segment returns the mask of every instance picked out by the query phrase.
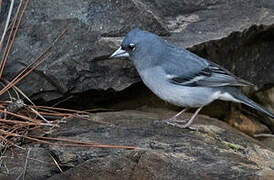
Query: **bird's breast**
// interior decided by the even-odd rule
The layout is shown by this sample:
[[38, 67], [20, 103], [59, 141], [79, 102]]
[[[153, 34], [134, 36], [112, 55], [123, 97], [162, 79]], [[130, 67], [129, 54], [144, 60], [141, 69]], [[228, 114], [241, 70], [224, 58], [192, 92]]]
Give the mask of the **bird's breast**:
[[153, 68], [147, 69], [140, 71], [138, 71], [145, 85], [155, 94], [162, 99], [170, 103], [178, 106], [187, 107], [197, 107], [208, 104], [214, 100], [215, 100], [213, 96], [212, 95], [212, 89], [210, 88], [192, 87], [183, 86], [171, 83], [168, 78], [166, 73], [159, 67], [155, 67]]

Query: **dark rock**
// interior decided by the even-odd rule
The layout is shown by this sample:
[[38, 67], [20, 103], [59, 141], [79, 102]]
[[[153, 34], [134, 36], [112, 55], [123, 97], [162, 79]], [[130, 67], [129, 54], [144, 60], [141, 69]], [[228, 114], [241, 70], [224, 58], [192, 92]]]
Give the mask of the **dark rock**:
[[199, 55], [203, 57], [213, 61], [225, 67], [230, 70], [238, 76], [255, 84], [260, 88], [267, 84], [273, 84], [274, 78], [274, 65], [273, 61], [274, 51], [274, 25], [267, 26], [261, 25], [256, 27], [255, 25], [247, 29], [242, 32], [235, 32], [230, 35], [226, 38], [219, 40], [213, 40], [190, 48], [190, 50]]
[[274, 113], [274, 88], [266, 88], [268, 89], [264, 89], [258, 92], [256, 92], [256, 96], [260, 101], [266, 109], [267, 109], [271, 112]]
[[[176, 112], [164, 111], [159, 111], [147, 113], [139, 111], [121, 111], [123, 112], [98, 113], [91, 116], [91, 120], [69, 119], [65, 126], [53, 135], [57, 137], [78, 139], [79, 140], [96, 142], [119, 145], [130, 145], [137, 146], [142, 149], [133, 151], [114, 149], [98, 149], [49, 147], [51, 152], [54, 152], [60, 161], [61, 166], [68, 166], [73, 167], [64, 173], [52, 177], [51, 180], [59, 179], [193, 179], [203, 177], [207, 179], [213, 179], [221, 177], [225, 179], [234, 179], [240, 177], [244, 179], [269, 178], [273, 177], [274, 153], [265, 148], [257, 141], [245, 135], [222, 122], [209, 118], [205, 116], [201, 116], [195, 121], [193, 127], [200, 129], [196, 132], [177, 128], [169, 127], [157, 121], [170, 116]], [[189, 113], [183, 117], [190, 117]]]
[[175, 32], [181, 32], [185, 36], [179, 39], [183, 40], [187, 47], [211, 40], [218, 39], [228, 36], [231, 32], [238, 31], [242, 31], [254, 24], [260, 24], [271, 25], [274, 21], [274, 13], [273, 2], [270, 0], [266, 0], [262, 1], [258, 0], [210, 0], [206, 1], [198, 0], [183, 0], [185, 1], [177, 0], [170, 1], [160, 0], [140, 0], [151, 8], [153, 12], [163, 19], [168, 26], [170, 31]]
[[248, 117], [241, 113], [237, 111], [233, 111], [227, 118], [226, 121], [233, 127], [234, 127], [242, 132], [243, 132], [251, 136], [255, 135], [253, 134], [266, 133], [271, 133], [268, 127], [263, 124], [262, 124], [255, 119], [250, 117]]
[[[94, 1], [90, 2], [82, 1], [74, 2], [76, 1], [62, 1], [32, 2], [31, 0], [25, 15], [15, 42], [14, 47], [9, 59], [4, 75], [10, 79], [35, 58], [39, 56], [46, 47], [59, 35], [61, 31], [67, 27], [68, 31], [65, 35], [54, 47], [48, 60], [37, 68], [35, 72], [21, 82], [19, 86], [27, 95], [32, 97], [33, 100], [40, 99], [47, 101], [53, 100], [74, 93], [79, 93], [94, 89], [99, 90], [113, 89], [117, 91], [124, 89], [137, 81], [137, 75], [131, 65], [126, 61], [89, 62], [96, 57], [105, 57], [111, 53], [114, 49], [109, 45], [109, 41], [102, 40], [101, 35], [105, 36], [109, 35], [114, 36], [123, 35], [133, 27], [138, 27], [163, 34], [167, 34], [168, 32], [158, 18], [141, 3], [137, 1]], [[124, 18], [124, 24], [118, 22]]]
[[[39, 148], [32, 143], [28, 143], [28, 148], [33, 147], [30, 153], [27, 165], [26, 174], [27, 179], [45, 179], [49, 176], [51, 180], [58, 179], [160, 179], [190, 179], [203, 177], [207, 179], [215, 179], [219, 178], [228, 179], [233, 179], [237, 178], [246, 179], [265, 179], [273, 177], [274, 157], [274, 153], [265, 147], [258, 141], [251, 138], [225, 123], [206, 116], [200, 116], [194, 122], [193, 127], [197, 128], [197, 132], [168, 126], [160, 121], [175, 114], [175, 112], [162, 109], [149, 109], [150, 112], [136, 111], [126, 111], [102, 113], [91, 114], [89, 118], [66, 119], [66, 123], [62, 124], [60, 128], [51, 133], [50, 137], [66, 138], [88, 142], [117, 145], [137, 146], [139, 148], [135, 150], [100, 148], [50, 146], [45, 144]], [[15, 148], [15, 157], [11, 158], [8, 154], [2, 160], [1, 172], [7, 175], [16, 177], [21, 173], [24, 168], [27, 152]], [[60, 173], [57, 167], [56, 162], [65, 173], [57, 174]], [[192, 115], [187, 113], [180, 118], [188, 118]], [[53, 161], [52, 157], [55, 159], [56, 163]], [[6, 166], [9, 171], [5, 171]]]
[[[100, 57], [110, 53], [112, 49], [105, 49], [110, 46], [105, 45], [98, 32], [89, 31], [87, 25], [78, 22], [74, 20], [68, 20], [64, 22], [58, 20], [55, 22], [49, 22], [44, 25], [34, 25], [33, 28], [27, 28], [23, 33], [19, 33], [19, 37], [15, 43], [15, 50], [17, 53], [10, 55], [8, 64], [5, 71], [5, 76], [14, 78], [15, 72], [18, 72], [29, 64], [33, 59], [33, 57], [38, 56], [65, 27], [68, 27], [68, 31], [60, 41], [56, 45], [50, 53], [50, 57], [29, 76], [19, 83], [19, 87], [27, 94], [33, 95], [33, 99], [41, 98], [47, 101], [62, 97], [67, 94], [75, 93], [79, 93], [94, 89], [101, 90], [106, 90], [111, 88], [118, 91], [127, 87], [138, 80], [137, 75], [128, 61], [121, 60], [101, 62], [92, 62], [90, 61], [96, 57]], [[19, 46], [26, 43], [33, 44], [29, 47], [27, 46], [21, 47]], [[49, 36], [50, 33], [50, 37], [47, 38], [42, 36]], [[45, 33], [42, 35], [41, 32]]]
[[8, 14], [7, 12], [9, 11], [10, 3], [9, 1], [2, 1], [1, 4], [0, 19], [0, 23], [5, 23], [6, 19], [6, 18]]
[[112, 0], [111, 1], [107, 0], [94, 0], [89, 3], [88, 7], [87, 18], [88, 23], [94, 26], [90, 28], [96, 31], [100, 31], [104, 36], [123, 36], [129, 31], [134, 28], [139, 27], [139, 28], [154, 32], [160, 35], [168, 35], [169, 33], [165, 26], [161, 21], [161, 19], [154, 15], [152, 11], [141, 2], [137, 0], [120, 0], [116, 1]]
[[274, 150], [274, 143], [273, 138], [274, 138], [273, 134], [265, 134], [267, 135], [271, 135], [269, 137], [265, 136], [267, 137], [262, 137], [258, 138], [260, 141], [261, 142], [265, 145], [273, 149], [271, 150]]
[[[199, 0], [169, 1], [155, 0], [151, 1], [143, 0], [109, 0], [76, 1], [70, 0], [62, 0], [56, 1], [31, 1], [25, 15], [17, 36], [4, 73], [4, 77], [10, 79], [42, 53], [59, 34], [67, 27], [68, 31], [49, 53], [49, 58], [17, 86], [33, 100], [51, 101], [80, 94], [85, 98], [84, 105], [87, 101], [96, 102], [101, 98], [107, 100], [106, 92], [121, 92], [130, 86], [137, 89], [134, 85], [140, 80], [132, 65], [128, 61], [120, 60], [105, 60], [119, 45], [123, 36], [132, 28], [137, 27], [162, 35], [172, 35], [164, 38], [177, 45], [186, 48], [201, 56], [216, 62], [230, 70], [239, 76], [256, 84], [260, 88], [274, 82], [273, 69], [274, 10], [272, 0], [217, 0], [203, 1]], [[108, 144], [136, 146], [140, 148], [134, 151], [115, 149], [51, 146], [45, 145], [38, 147], [32, 144], [27, 145], [32, 148], [28, 162], [26, 179], [83, 179], [202, 179], [238, 179], [274, 179], [274, 153], [265, 147], [258, 141], [253, 139], [224, 123], [201, 115], [193, 124], [199, 131], [190, 131], [167, 126], [157, 120], [168, 118], [176, 112], [147, 110], [147, 112], [135, 111], [127, 111], [91, 114], [90, 119], [71, 119], [55, 132], [51, 136]], [[17, 156], [8, 155], [2, 158], [1, 173], [16, 177], [23, 172], [26, 158], [26, 151], [16, 149]], [[2, 29], [8, 7], [8, 3], [3, 1], [0, 21]], [[67, 171], [61, 175], [49, 153], [57, 160], [62, 169]], [[143, 93], [148, 91], [140, 88], [138, 92]], [[87, 98], [88, 93], [93, 98]]]
[[[118, 46], [121, 38], [110, 38], [114, 36], [124, 36], [131, 28], [138, 27], [162, 35], [168, 35], [170, 30], [173, 34], [168, 40], [182, 47], [190, 47], [210, 40], [222, 38], [235, 31], [241, 31], [253, 24], [272, 24], [274, 20], [274, 12], [270, 1], [254, 1], [250, 0], [240, 1], [231, 0], [227, 1], [222, 0], [214, 1], [164, 1], [156, 0], [152, 1], [140, 0], [83, 1], [61, 0], [57, 1], [44, 1], [30, 2], [25, 14], [4, 72], [4, 77], [11, 79], [23, 68], [42, 53], [64, 28], [68, 26], [68, 31], [65, 35], [54, 47], [50, 52], [49, 58], [32, 73], [18, 85], [32, 100], [37, 100], [49, 101], [72, 96], [79, 93], [94, 91], [103, 91], [108, 90], [121, 91], [140, 80], [130, 62], [119, 60], [111, 60], [103, 62], [96, 62], [92, 60], [105, 59]], [[266, 26], [253, 28], [243, 33], [235, 33], [227, 39], [209, 43], [208, 45], [203, 44], [191, 49], [196, 53], [218, 62], [234, 72], [241, 77], [261, 85], [272, 81], [272, 65], [271, 60], [272, 48], [271, 41], [266, 41], [265, 37], [269, 38], [272, 30]], [[250, 72], [245, 69], [250, 63], [254, 63]], [[252, 68], [258, 66], [259, 60], [266, 65], [260, 65], [260, 69]], [[246, 44], [246, 39], [253, 39], [250, 46]], [[231, 62], [227, 60], [233, 50]], [[7, 9], [7, 3], [4, 3], [3, 8]], [[215, 49], [223, 54], [214, 53]], [[264, 70], [266, 75], [260, 74]], [[254, 43], [259, 39], [259, 44]], [[251, 37], [245, 37], [247, 33]], [[234, 65], [238, 66], [234, 70]], [[166, 27], [169, 26], [169, 32]], [[2, 20], [2, 24], [6, 21]]]
[[[56, 165], [50, 155], [50, 153], [47, 149], [35, 146], [36, 145], [31, 145], [30, 147], [31, 149], [29, 155], [30, 156], [27, 156], [28, 152], [24, 150], [16, 148], [15, 151], [5, 153], [5, 156], [2, 157], [1, 162], [2, 166], [1, 167], [1, 172], [2, 174], [8, 176], [7, 179], [11, 179], [9, 180], [15, 179], [20, 175], [22, 180], [23, 175], [21, 175], [24, 171], [26, 171], [26, 175], [25, 179], [29, 179], [36, 180], [46, 179], [57, 173], [59, 171]], [[27, 165], [25, 169], [25, 166], [27, 160]], [[0, 177], [1, 180], [2, 178], [3, 177]]]

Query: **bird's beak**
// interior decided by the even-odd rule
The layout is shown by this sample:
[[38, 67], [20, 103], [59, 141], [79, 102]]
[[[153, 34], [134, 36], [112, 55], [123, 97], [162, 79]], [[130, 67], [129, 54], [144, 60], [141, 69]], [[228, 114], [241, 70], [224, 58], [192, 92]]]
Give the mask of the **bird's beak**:
[[120, 47], [120, 48], [115, 51], [109, 58], [115, 58], [122, 57], [126, 58], [129, 57], [129, 53], [128, 53]]

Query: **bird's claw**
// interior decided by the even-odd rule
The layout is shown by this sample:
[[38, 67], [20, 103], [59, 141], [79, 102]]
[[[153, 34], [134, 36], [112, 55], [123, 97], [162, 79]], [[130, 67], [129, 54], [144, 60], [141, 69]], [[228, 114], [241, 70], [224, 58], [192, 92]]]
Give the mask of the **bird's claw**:
[[193, 127], [188, 126], [177, 123], [173, 121], [174, 122], [166, 121], [165, 122], [165, 123], [171, 126], [180, 128], [184, 129], [188, 129], [194, 131], [198, 130], [197, 129]]
[[179, 120], [178, 121], [176, 117], [172, 117], [164, 120], [162, 121], [169, 123], [174, 123], [172, 122], [179, 123], [177, 122], [181, 123], [179, 122], [185, 122], [189, 119], [183, 119]]

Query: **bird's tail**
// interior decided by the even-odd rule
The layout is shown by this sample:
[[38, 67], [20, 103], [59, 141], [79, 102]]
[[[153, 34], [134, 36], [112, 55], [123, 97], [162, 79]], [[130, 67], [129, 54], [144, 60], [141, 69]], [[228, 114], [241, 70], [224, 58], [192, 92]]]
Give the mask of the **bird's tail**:
[[235, 88], [236, 89], [232, 88], [234, 89], [230, 92], [233, 97], [238, 100], [242, 103], [247, 105], [259, 111], [264, 113], [269, 116], [269, 117], [274, 118], [274, 114], [270, 112], [250, 99], [248, 98], [239, 91], [241, 90], [239, 90]]

